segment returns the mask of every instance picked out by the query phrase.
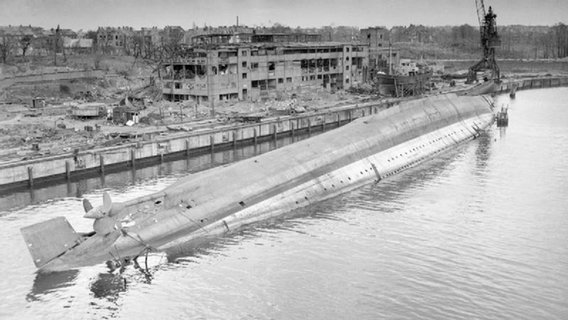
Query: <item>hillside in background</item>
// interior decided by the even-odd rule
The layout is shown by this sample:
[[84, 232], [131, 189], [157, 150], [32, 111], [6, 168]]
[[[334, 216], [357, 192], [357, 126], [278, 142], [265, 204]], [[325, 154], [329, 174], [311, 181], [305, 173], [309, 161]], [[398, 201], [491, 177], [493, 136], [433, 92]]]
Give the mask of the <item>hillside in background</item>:
[[[416, 59], [423, 57], [427, 59], [469, 59], [479, 57], [480, 51], [480, 37], [479, 28], [468, 25], [455, 26], [427, 27], [419, 25], [393, 27], [390, 31], [392, 45], [401, 48], [403, 56]], [[498, 32], [501, 38], [502, 45], [497, 50], [497, 54], [500, 59], [551, 59], [564, 58], [568, 56], [568, 31], [566, 25], [560, 23], [554, 26], [526, 26], [520, 25], [498, 26]]]
[[[390, 35], [392, 46], [400, 49], [403, 57], [415, 59], [478, 59], [480, 54], [480, 36], [479, 27], [465, 24], [460, 26], [428, 26], [412, 25], [406, 26], [395, 26], [390, 29]], [[560, 59], [568, 56], [568, 26], [562, 23], [551, 26], [529, 26], [519, 25], [497, 26], [498, 32], [501, 37], [502, 45], [497, 50], [499, 59]], [[348, 26], [326, 26], [318, 28], [291, 28], [277, 23], [266, 30], [276, 32], [306, 32], [322, 34], [322, 40], [343, 42], [362, 41], [359, 36], [360, 28]]]

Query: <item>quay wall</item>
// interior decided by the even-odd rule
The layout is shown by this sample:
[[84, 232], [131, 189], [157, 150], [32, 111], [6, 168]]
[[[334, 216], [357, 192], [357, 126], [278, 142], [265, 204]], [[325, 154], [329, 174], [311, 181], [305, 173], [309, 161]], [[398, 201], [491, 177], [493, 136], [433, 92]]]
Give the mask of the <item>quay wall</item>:
[[548, 77], [544, 78], [540, 78], [518, 79], [509, 79], [500, 84], [497, 89], [497, 93], [509, 92], [515, 85], [519, 91], [520, 90], [535, 89], [544, 88], [559, 87], [568, 86], [568, 77]]
[[6, 88], [11, 86], [15, 84], [28, 84], [40, 82], [66, 80], [86, 78], [101, 78], [105, 76], [105, 72], [101, 70], [89, 70], [85, 71], [69, 71], [48, 73], [44, 73], [28, 75], [23, 75], [5, 78], [0, 78], [0, 88]]
[[31, 187], [39, 183], [51, 180], [64, 179], [70, 179], [82, 175], [95, 173], [104, 174], [106, 170], [119, 170], [127, 168], [134, 168], [143, 163], [164, 161], [169, 158], [201, 154], [248, 145], [254, 145], [263, 141], [274, 140], [284, 137], [332, 129], [348, 123], [354, 119], [378, 112], [382, 108], [394, 102], [380, 101], [346, 106], [327, 111], [265, 119], [257, 123], [239, 123], [191, 132], [182, 132], [165, 136], [158, 136], [150, 141], [139, 141], [110, 147], [87, 150], [34, 159], [11, 161], [0, 164], [0, 190], [19, 185], [27, 185]]

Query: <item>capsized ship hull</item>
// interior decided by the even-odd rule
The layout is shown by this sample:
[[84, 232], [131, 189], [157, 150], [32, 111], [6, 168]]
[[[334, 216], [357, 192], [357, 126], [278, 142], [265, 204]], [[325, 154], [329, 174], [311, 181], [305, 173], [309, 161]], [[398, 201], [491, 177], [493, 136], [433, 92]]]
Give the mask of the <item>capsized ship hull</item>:
[[105, 235], [97, 234], [84, 238], [71, 235], [60, 249], [41, 250], [42, 243], [49, 242], [54, 230], [43, 232], [41, 224], [27, 227], [22, 230], [37, 267], [43, 271], [64, 270], [139, 255], [146, 250], [174, 252], [179, 248], [190, 246], [234, 230], [248, 224], [279, 216], [290, 211], [337, 195], [371, 182], [376, 182], [430, 158], [443, 151], [478, 136], [480, 132], [492, 124], [494, 117], [490, 100], [482, 96], [458, 96], [450, 94], [407, 101], [375, 115], [358, 119], [345, 126], [273, 151], [223, 167], [200, 172], [182, 179], [160, 192], [126, 202], [108, 205], [116, 224], [113, 231]]

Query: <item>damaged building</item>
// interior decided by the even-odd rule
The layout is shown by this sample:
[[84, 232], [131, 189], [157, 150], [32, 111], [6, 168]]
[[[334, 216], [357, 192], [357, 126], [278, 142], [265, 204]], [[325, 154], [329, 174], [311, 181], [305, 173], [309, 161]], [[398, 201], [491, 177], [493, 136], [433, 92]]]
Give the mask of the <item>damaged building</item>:
[[321, 42], [321, 35], [305, 34], [209, 34], [195, 39], [194, 44], [202, 44], [193, 47], [186, 58], [164, 65], [168, 73], [164, 78], [162, 92], [165, 99], [172, 101], [192, 100], [198, 103], [218, 102], [228, 100], [245, 100], [254, 101], [276, 97], [283, 92], [297, 90], [303, 87], [320, 87], [331, 91], [350, 87], [367, 81], [368, 69], [368, 44], [352, 44], [333, 42]]
[[400, 53], [398, 49], [392, 48], [390, 41], [390, 31], [383, 27], [371, 27], [360, 30], [360, 40], [368, 46], [368, 58], [369, 62], [368, 66], [370, 73], [370, 79], [372, 80], [374, 75], [378, 72], [389, 74], [391, 73], [391, 67], [399, 65], [400, 59]]

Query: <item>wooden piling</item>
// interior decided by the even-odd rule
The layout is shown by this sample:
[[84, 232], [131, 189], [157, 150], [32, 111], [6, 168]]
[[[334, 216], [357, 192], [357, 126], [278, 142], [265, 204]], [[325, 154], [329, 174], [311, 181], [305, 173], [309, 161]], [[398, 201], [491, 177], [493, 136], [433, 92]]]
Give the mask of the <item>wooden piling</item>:
[[103, 176], [105, 174], [105, 170], [104, 157], [101, 153], [99, 156], [99, 162], [100, 172]]
[[253, 131], [254, 136], [253, 137], [254, 144], [256, 147], [258, 138], [257, 136], [258, 134], [257, 135], [257, 130], [255, 127]]
[[135, 167], [136, 163], [136, 159], [135, 150], [133, 149], [130, 150], [131, 158], [131, 166], [134, 167]]
[[339, 113], [337, 113], [337, 126], [340, 127], [341, 125], [341, 118]]
[[212, 154], [214, 151], [214, 146], [215, 142], [214, 135], [211, 135], [210, 138], [210, 150]]
[[236, 148], [237, 144], [237, 131], [233, 131], [232, 134], [232, 142], [233, 148]]
[[323, 117], [322, 128], [322, 132], [325, 132], [326, 120], [325, 114]]
[[291, 136], [294, 137], [295, 135], [295, 127], [293, 122], [290, 122], [291, 132]]
[[33, 168], [34, 167], [31, 166], [27, 167], [28, 174], [28, 178], [29, 186], [32, 187], [34, 186], [33, 169]]
[[67, 160], [65, 161], [65, 165], [66, 179], [69, 180], [70, 180], [71, 174], [71, 164], [69, 160]]
[[307, 120], [308, 124], [308, 134], [312, 133], [311, 132], [311, 119], [308, 118]]
[[273, 139], [276, 140], [277, 140], [277, 126], [275, 125], [273, 125]]
[[187, 139], [185, 141], [186, 152], [186, 156], [189, 157], [190, 155], [190, 141], [191, 140]]

